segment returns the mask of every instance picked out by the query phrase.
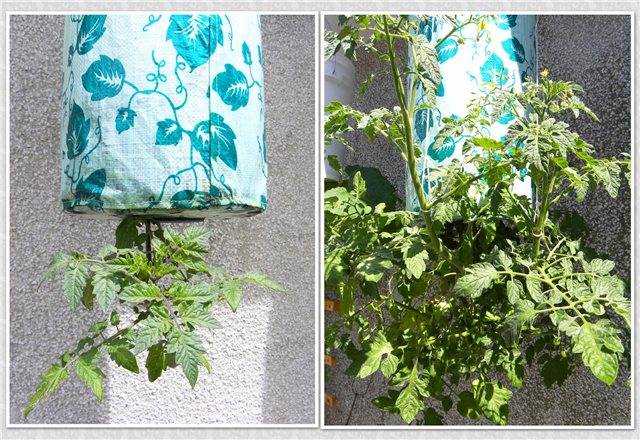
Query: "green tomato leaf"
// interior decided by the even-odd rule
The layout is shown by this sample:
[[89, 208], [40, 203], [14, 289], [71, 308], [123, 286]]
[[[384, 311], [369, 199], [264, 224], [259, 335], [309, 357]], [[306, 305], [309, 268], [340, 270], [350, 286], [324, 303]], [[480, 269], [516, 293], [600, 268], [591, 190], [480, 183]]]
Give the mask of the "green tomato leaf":
[[489, 263], [484, 262], [471, 265], [469, 268], [466, 268], [467, 274], [459, 278], [454, 287], [455, 293], [466, 295], [472, 298], [477, 298], [486, 290], [491, 287], [493, 283], [499, 276], [495, 268]]
[[407, 386], [401, 390], [396, 401], [396, 406], [402, 419], [407, 423], [411, 423], [420, 411], [424, 409], [424, 398], [428, 394], [426, 390], [426, 383], [418, 377], [417, 362], [413, 368], [407, 380]]
[[145, 362], [145, 366], [147, 369], [148, 378], [150, 382], [153, 382], [161, 376], [162, 372], [166, 369], [165, 360], [165, 352], [163, 343], [159, 343], [154, 345], [149, 348], [147, 357]]
[[141, 303], [147, 301], [159, 300], [161, 297], [161, 293], [160, 289], [157, 285], [145, 282], [140, 282], [125, 287], [120, 294], [120, 298], [125, 301], [133, 303]]
[[49, 396], [58, 390], [63, 382], [69, 378], [69, 371], [64, 367], [57, 365], [52, 365], [41, 377], [40, 383], [38, 385], [35, 392], [31, 397], [23, 412], [24, 419], [26, 419], [40, 401]]
[[238, 281], [234, 280], [233, 281], [226, 283], [223, 289], [223, 293], [226, 300], [229, 306], [233, 312], [236, 312], [241, 302], [243, 294], [241, 285]]
[[98, 304], [101, 309], [106, 312], [111, 306], [117, 295], [120, 290], [120, 285], [116, 283], [114, 275], [110, 273], [99, 272], [94, 277], [92, 281], [93, 285], [93, 290]]
[[396, 371], [399, 363], [399, 358], [393, 354], [389, 353], [384, 360], [383, 359], [380, 365], [380, 369], [384, 376], [387, 378], [391, 377]]
[[253, 272], [244, 274], [240, 277], [241, 281], [247, 283], [252, 283], [269, 289], [278, 292], [284, 292], [284, 288], [278, 283], [270, 279], [265, 275], [261, 273], [257, 272]]
[[198, 378], [199, 365], [202, 365], [201, 355], [204, 351], [200, 338], [193, 332], [188, 332], [180, 330], [174, 328], [171, 332], [168, 341], [166, 349], [167, 353], [174, 353], [177, 364], [180, 365], [185, 376], [188, 380], [192, 388], [194, 388]]
[[139, 369], [135, 355], [130, 350], [129, 342], [123, 339], [117, 339], [108, 345], [107, 350], [111, 359], [118, 365], [134, 373], [139, 373]]
[[97, 349], [93, 349], [81, 356], [76, 363], [75, 368], [76, 373], [79, 379], [84, 382], [87, 386], [94, 394], [99, 401], [103, 399], [104, 395], [103, 380], [106, 377], [103, 371], [98, 367], [99, 357]]
[[580, 330], [573, 338], [573, 352], [581, 354], [583, 362], [591, 371], [595, 377], [608, 385], [612, 385], [615, 381], [618, 371], [618, 359], [616, 355], [609, 350], [609, 346], [613, 346], [617, 350], [621, 345], [616, 335], [610, 331], [612, 328], [601, 323], [607, 320], [602, 320], [594, 324], [589, 322], [585, 322], [581, 325]]
[[89, 270], [86, 264], [81, 261], [76, 260], [72, 260], [69, 264], [64, 276], [63, 287], [65, 296], [72, 310], [76, 310], [81, 302], [84, 291], [89, 275]]

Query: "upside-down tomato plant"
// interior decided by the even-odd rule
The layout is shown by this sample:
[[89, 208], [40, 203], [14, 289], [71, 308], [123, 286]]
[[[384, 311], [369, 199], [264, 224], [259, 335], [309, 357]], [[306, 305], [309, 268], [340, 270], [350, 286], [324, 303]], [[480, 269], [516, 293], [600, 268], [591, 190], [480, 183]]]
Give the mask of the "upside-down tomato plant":
[[163, 229], [158, 222], [127, 217], [116, 229], [116, 245], [107, 245], [94, 257], [74, 252], [64, 252], [55, 258], [47, 274], [49, 278], [62, 274], [64, 295], [71, 309], [99, 307], [107, 316], [88, 327], [87, 335], [62, 355], [42, 376], [39, 384], [24, 410], [25, 419], [40, 401], [58, 390], [69, 377], [71, 371], [90, 388], [99, 401], [104, 397], [103, 381], [106, 376], [102, 368], [105, 359], [109, 359], [119, 366], [136, 374], [140, 373], [138, 358], [143, 357], [149, 381], [154, 382], [169, 368], [180, 367], [191, 387], [195, 387], [202, 366], [210, 373], [211, 369], [199, 332], [216, 330], [220, 326], [213, 315], [218, 303], [226, 303], [234, 313], [239, 306], [243, 295], [243, 284], [252, 283], [277, 291], [282, 291], [280, 285], [259, 273], [248, 273], [237, 276], [229, 274], [221, 267], [212, 266], [205, 261], [211, 231], [201, 226], [190, 227], [181, 232], [168, 228]]
[[[629, 157], [596, 158], [594, 148], [559, 118], [584, 115], [597, 119], [579, 98], [582, 90], [576, 83], [552, 80], [544, 70], [538, 82], [527, 81], [522, 92], [497, 87], [472, 102], [465, 117], [447, 120], [435, 142], [435, 149], [450, 135], [465, 133], [464, 157], [429, 170], [434, 183], [428, 194], [422, 191], [415, 162], [421, 151], [414, 138], [413, 120], [417, 110], [433, 107], [440, 77], [435, 49], [414, 28], [423, 17], [373, 15], [351, 17], [340, 32], [327, 34], [328, 56], [341, 49], [353, 59], [360, 49], [375, 53], [391, 73], [397, 106], [363, 112], [335, 101], [326, 107], [325, 137], [348, 143], [349, 133], [358, 130], [370, 140], [382, 137], [391, 144], [406, 163], [419, 200], [420, 212], [397, 211], [377, 189], [384, 186], [353, 168], [347, 173], [333, 156], [331, 163], [344, 178], [325, 190], [325, 287], [339, 296], [341, 320], [326, 327], [326, 350], [342, 350], [352, 362], [346, 373], [362, 379], [380, 371], [388, 380], [388, 392], [372, 401], [379, 408], [399, 415], [407, 423], [440, 424], [443, 413], [455, 407], [461, 415], [506, 425], [513, 390], [521, 387], [531, 364], [541, 364], [545, 383], [561, 385], [577, 363], [582, 363], [605, 385], [617, 381], [620, 362], [630, 363], [628, 341], [631, 316], [628, 283], [616, 275], [614, 262], [596, 254], [588, 246], [588, 225], [577, 213], [558, 210], [558, 203], [569, 196], [581, 203], [589, 192], [601, 186], [612, 197], [617, 197], [622, 175], [631, 178]], [[503, 139], [491, 139], [482, 134], [508, 109], [516, 118]], [[401, 69], [394, 53], [397, 41], [405, 41], [413, 52], [414, 69]], [[536, 187], [536, 201], [513, 192], [514, 182], [528, 174]], [[420, 87], [429, 99], [417, 106], [410, 99]]]

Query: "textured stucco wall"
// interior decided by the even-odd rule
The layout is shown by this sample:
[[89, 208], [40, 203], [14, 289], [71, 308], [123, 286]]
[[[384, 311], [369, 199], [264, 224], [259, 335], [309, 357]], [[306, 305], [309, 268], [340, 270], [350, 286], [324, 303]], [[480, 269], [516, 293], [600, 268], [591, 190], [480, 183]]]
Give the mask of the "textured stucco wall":
[[[214, 371], [212, 375], [202, 374], [194, 392], [179, 371], [171, 371], [151, 385], [143, 371], [138, 377], [110, 363], [107, 369], [106, 396], [101, 405], [77, 379], [69, 380], [59, 392], [31, 414], [29, 423], [230, 423], [314, 423], [314, 172], [314, 68], [314, 21], [312, 16], [264, 16], [262, 20], [268, 149], [270, 205], [266, 213], [252, 218], [205, 222], [212, 231], [210, 262], [223, 265], [233, 272], [260, 270], [282, 283], [288, 292], [277, 296], [255, 288], [246, 291], [244, 304], [235, 315], [224, 310], [218, 317], [224, 328], [205, 340]], [[61, 293], [61, 282], [47, 282], [37, 292], [36, 288], [44, 267], [62, 249], [76, 249], [90, 253], [113, 241], [117, 221], [91, 220], [62, 213], [59, 204], [59, 170], [58, 149], [63, 17], [59, 16], [12, 16], [10, 23], [10, 115], [10, 251], [10, 422], [21, 423], [21, 412], [42, 371], [75, 340], [98, 314], [69, 312]]]
[[[583, 117], [576, 121], [569, 121], [575, 130], [596, 147], [598, 156], [609, 156], [630, 151], [631, 98], [630, 87], [630, 18], [626, 16], [546, 16], [538, 17], [538, 51], [540, 68], [547, 67], [555, 79], [572, 80], [582, 85], [587, 92], [584, 100], [602, 120], [600, 124], [592, 122]], [[630, 421], [630, 389], [624, 385], [629, 373], [625, 368], [619, 372], [620, 379], [615, 386], [609, 387], [595, 380], [588, 371], [580, 366], [560, 389], [548, 390], [534, 370], [527, 375], [524, 388], [514, 392], [511, 407], [510, 424], [607, 425], [628, 425]], [[629, 188], [625, 185], [616, 200], [610, 199], [603, 189], [589, 196], [582, 206], [568, 200], [564, 207], [580, 211], [592, 227], [591, 246], [613, 258], [622, 276], [630, 276], [631, 225]], [[326, 424], [404, 424], [399, 417], [383, 414], [369, 402], [372, 398], [381, 394], [386, 382], [380, 373], [367, 380], [354, 380], [341, 374], [350, 362], [339, 354], [337, 366], [331, 369], [325, 388], [339, 399], [339, 406], [325, 409]], [[404, 197], [405, 166], [390, 146], [380, 141], [371, 144], [360, 138], [355, 142], [356, 150], [348, 156], [348, 162], [380, 168], [395, 186], [400, 197]], [[381, 72], [378, 81], [372, 84], [366, 95], [356, 100], [354, 106], [367, 110], [382, 106], [393, 106], [394, 97], [390, 79], [376, 58], [363, 54], [356, 64], [357, 84], [365, 79], [370, 71]], [[473, 424], [484, 423], [461, 418], [454, 409], [445, 416], [445, 424]], [[398, 53], [404, 57], [406, 50], [398, 46]]]

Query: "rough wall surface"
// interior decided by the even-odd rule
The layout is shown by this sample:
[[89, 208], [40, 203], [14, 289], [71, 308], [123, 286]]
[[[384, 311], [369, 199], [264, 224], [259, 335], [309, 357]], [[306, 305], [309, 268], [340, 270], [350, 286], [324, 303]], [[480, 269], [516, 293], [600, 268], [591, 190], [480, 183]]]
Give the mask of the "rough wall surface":
[[[585, 103], [601, 118], [601, 123], [595, 123], [583, 118], [571, 122], [576, 131], [596, 147], [598, 156], [605, 157], [630, 151], [631, 97], [631, 59], [630, 18], [626, 16], [593, 16], [550, 15], [538, 17], [538, 52], [540, 68], [548, 68], [553, 78], [576, 81], [586, 89]], [[583, 368], [577, 368], [561, 389], [547, 390], [538, 372], [532, 371], [527, 375], [524, 388], [515, 392], [511, 405], [510, 425], [628, 425], [630, 421], [630, 390], [624, 383], [630, 372], [621, 368], [617, 385], [609, 387], [597, 381]], [[626, 277], [630, 275], [631, 224], [630, 191], [626, 185], [614, 201], [602, 189], [590, 195], [582, 206], [568, 200], [564, 207], [578, 210], [592, 227], [590, 245], [613, 258], [621, 275]], [[326, 424], [404, 424], [399, 417], [382, 414], [369, 401], [380, 394], [386, 383], [380, 373], [368, 380], [355, 380], [339, 373], [350, 364], [344, 356], [338, 356], [338, 365], [330, 370], [326, 388], [339, 399], [338, 408], [325, 410]], [[349, 163], [378, 167], [395, 186], [400, 197], [404, 196], [405, 167], [392, 148], [382, 142], [368, 143], [363, 139], [356, 139], [356, 152], [349, 155]], [[363, 54], [356, 65], [357, 85], [373, 71], [382, 73], [364, 96], [356, 100], [354, 107], [368, 110], [382, 106], [393, 107], [394, 99], [391, 80], [374, 57]], [[461, 418], [454, 409], [444, 419], [445, 424], [478, 424], [483, 422]], [[406, 49], [398, 46], [398, 54], [405, 55]]]
[[[32, 413], [29, 423], [72, 423], [175, 424], [219, 423], [238, 424], [273, 423], [314, 423], [314, 317], [314, 173], [314, 119], [315, 115], [314, 84], [314, 18], [309, 16], [264, 16], [262, 20], [269, 170], [269, 210], [253, 218], [205, 222], [212, 231], [210, 260], [235, 272], [258, 270], [281, 282], [288, 293], [277, 296], [258, 289], [247, 289], [244, 303], [236, 314], [224, 311], [217, 317], [225, 328], [205, 338], [214, 370], [211, 375], [202, 374], [194, 392], [179, 371], [171, 371], [150, 385], [144, 372], [136, 376], [110, 363], [107, 370], [106, 397], [100, 404], [75, 377]], [[62, 213], [59, 200], [58, 117], [60, 103], [63, 17], [59, 16], [12, 16], [10, 23], [11, 114], [10, 125], [10, 251], [10, 422], [21, 423], [21, 412], [42, 371], [83, 334], [83, 330], [99, 314], [69, 312], [61, 293], [61, 282], [49, 282], [36, 289], [45, 265], [62, 249], [74, 249], [93, 254], [104, 244], [113, 242], [117, 221], [90, 220]]]

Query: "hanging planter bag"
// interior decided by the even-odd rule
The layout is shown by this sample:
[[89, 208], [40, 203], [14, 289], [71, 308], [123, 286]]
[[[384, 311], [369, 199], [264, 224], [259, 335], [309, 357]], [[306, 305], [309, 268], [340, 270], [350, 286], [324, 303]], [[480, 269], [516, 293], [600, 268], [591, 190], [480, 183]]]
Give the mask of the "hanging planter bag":
[[61, 195], [63, 209], [68, 212], [104, 216], [138, 216], [183, 219], [257, 214], [266, 208], [266, 148], [264, 138], [264, 103], [260, 23], [258, 14], [229, 13], [216, 15], [164, 15], [130, 14], [67, 16], [65, 26], [65, 66], [61, 124], [61, 152], [62, 156]]
[[[432, 110], [423, 109], [416, 112], [414, 123], [414, 137], [421, 147], [422, 153], [417, 165], [423, 188], [426, 193], [438, 182], [429, 179], [429, 170], [441, 164], [446, 164], [455, 158], [461, 159], [463, 145], [467, 137], [447, 138], [441, 147], [435, 148], [434, 140], [441, 128], [443, 118], [459, 118], [467, 115], [467, 106], [471, 99], [490, 92], [493, 86], [521, 91], [526, 78], [537, 78], [536, 36], [536, 15], [497, 15], [485, 17], [482, 30], [475, 24], [464, 26], [458, 33], [445, 39], [437, 49], [437, 53], [442, 79], [436, 93], [436, 108]], [[435, 44], [451, 32], [454, 24], [443, 16], [432, 16], [429, 20], [420, 24], [419, 29], [431, 44]], [[501, 116], [497, 122], [491, 126], [485, 135], [495, 139], [503, 139], [514, 116], [508, 113]], [[406, 204], [408, 210], [420, 210], [412, 180], [406, 179]], [[532, 198], [533, 188], [529, 177], [523, 173], [521, 180], [516, 183], [514, 192]], [[422, 90], [416, 95], [416, 105], [424, 101]], [[467, 20], [469, 16], [455, 15], [456, 20], [461, 23]]]

